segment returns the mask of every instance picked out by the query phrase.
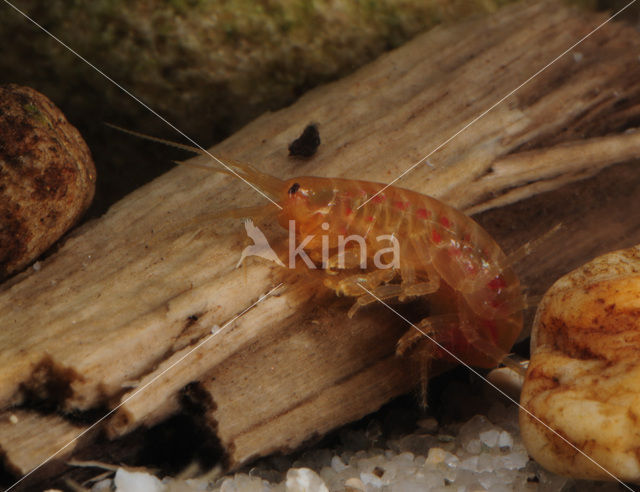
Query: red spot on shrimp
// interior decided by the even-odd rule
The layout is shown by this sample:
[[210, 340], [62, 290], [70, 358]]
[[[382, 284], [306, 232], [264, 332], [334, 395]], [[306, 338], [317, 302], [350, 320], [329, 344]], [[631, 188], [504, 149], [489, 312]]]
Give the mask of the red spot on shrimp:
[[394, 207], [400, 210], [404, 211], [408, 209], [410, 205], [410, 204], [407, 200], [406, 202], [400, 201], [394, 201], [393, 204]]
[[372, 200], [375, 203], [382, 203], [384, 202], [386, 198], [384, 194], [378, 194], [373, 197]]
[[437, 230], [433, 229], [431, 234], [432, 242], [436, 244], [440, 243], [442, 241], [442, 237], [440, 233]]
[[418, 218], [423, 219], [428, 219], [430, 216], [431, 214], [432, 213], [424, 208], [421, 208], [416, 210], [416, 214]]
[[346, 205], [344, 213], [346, 216], [351, 215], [353, 211], [351, 207], [347, 206]]
[[373, 216], [369, 215], [371, 216], [366, 217], [366, 220], [369, 222], [374, 222], [375, 220], [374, 216]]
[[497, 291], [505, 287], [506, 286], [506, 282], [502, 276], [503, 275], [499, 275], [497, 276], [487, 283], [487, 286], [492, 290]]
[[440, 224], [443, 226], [448, 228], [451, 224], [450, 220], [445, 216], [441, 216], [439, 219]]

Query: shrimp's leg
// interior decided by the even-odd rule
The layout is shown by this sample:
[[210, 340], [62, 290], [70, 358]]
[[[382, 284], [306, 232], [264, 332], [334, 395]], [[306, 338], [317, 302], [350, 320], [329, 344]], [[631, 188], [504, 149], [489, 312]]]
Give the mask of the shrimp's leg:
[[[410, 248], [414, 246], [409, 243], [401, 252], [402, 261], [400, 267], [401, 284], [389, 284], [396, 276], [399, 270], [391, 269], [382, 269], [370, 272], [353, 275], [342, 279], [325, 279], [325, 285], [334, 290], [339, 295], [344, 295], [356, 297], [356, 301], [348, 313], [349, 318], [353, 317], [359, 308], [380, 300], [397, 298], [402, 302], [409, 298], [435, 293], [440, 288], [440, 277], [427, 259], [421, 259], [426, 261], [426, 265], [420, 269], [420, 277], [416, 273], [414, 264], [415, 255], [411, 254]], [[336, 274], [330, 270], [336, 266], [340, 268], [355, 268], [359, 266], [360, 260], [359, 250], [357, 248], [329, 258], [326, 272]], [[371, 292], [366, 292], [363, 287]]]
[[446, 328], [453, 323], [458, 323], [458, 316], [454, 314], [443, 314], [428, 317], [423, 319], [403, 335], [397, 343], [396, 354], [402, 356], [415, 347], [417, 343], [424, 342], [424, 347], [422, 351], [427, 350], [433, 357], [439, 348], [437, 344], [444, 345], [444, 340], [442, 340], [442, 335], [447, 333]]
[[[436, 292], [439, 287], [439, 278], [434, 278], [427, 282], [423, 282], [407, 285], [406, 283], [378, 285], [383, 282], [373, 282], [379, 286], [371, 288], [367, 286], [361, 275], [357, 275], [340, 281], [334, 290], [345, 295], [356, 297], [356, 301], [347, 314], [351, 319], [360, 308], [375, 302], [394, 298], [398, 298], [402, 302], [408, 298], [430, 294]], [[391, 275], [389, 279], [384, 278], [384, 282], [390, 281], [393, 277]], [[374, 275], [376, 271], [371, 274], [366, 274], [372, 276], [378, 280]], [[366, 287], [371, 293], [365, 291], [362, 287]], [[325, 280], [325, 285], [332, 286]], [[380, 270], [383, 272], [387, 272], [391, 270]]]
[[[410, 255], [405, 250], [400, 253], [405, 260], [401, 263], [400, 272], [401, 284], [388, 284], [397, 275], [397, 270], [391, 269], [383, 269], [372, 272], [353, 275], [341, 280], [325, 279], [325, 285], [335, 290], [338, 295], [344, 295], [356, 297], [356, 302], [348, 312], [349, 318], [353, 317], [359, 308], [377, 301], [395, 298], [402, 302], [408, 298], [422, 296], [436, 292], [440, 286], [440, 277], [429, 263], [418, 280]], [[358, 253], [349, 250], [341, 256], [337, 255], [329, 259], [328, 265], [329, 269], [342, 261], [341, 268], [345, 265], [353, 269], [359, 265], [360, 257]], [[366, 292], [363, 287], [372, 292]]]
[[406, 283], [403, 281], [401, 285], [402, 289], [402, 293], [399, 297], [400, 302], [405, 301], [409, 297], [417, 297], [435, 293], [439, 290], [440, 284], [440, 278], [436, 275], [430, 275], [427, 282], [422, 282], [411, 284]]
[[514, 354], [508, 354], [503, 357], [503, 359], [499, 362], [510, 369], [515, 372], [523, 378], [526, 376], [526, 371], [527, 367], [516, 360], [511, 356]]
[[361, 265], [362, 260], [359, 248], [351, 248], [330, 257], [327, 261], [327, 265], [325, 270], [327, 274], [334, 275], [338, 273], [336, 270], [359, 268]]
[[372, 290], [371, 293], [366, 292], [362, 295], [358, 296], [355, 303], [350, 309], [347, 317], [352, 318], [360, 308], [377, 301], [398, 297], [402, 294], [403, 290], [402, 286], [398, 284], [387, 284]]
[[357, 298], [355, 303], [348, 312], [348, 317], [352, 318], [359, 308], [370, 303], [374, 302], [379, 299], [382, 300], [399, 296], [402, 292], [402, 287], [398, 284], [388, 284], [398, 273], [392, 269], [383, 269], [370, 272], [352, 275], [342, 279], [326, 278], [324, 284], [328, 287], [335, 291], [339, 295], [344, 295]]
[[[498, 331], [511, 333], [514, 329], [518, 329], [522, 319], [518, 316], [512, 317], [506, 316], [490, 320], [485, 320], [477, 317], [468, 307], [462, 297], [458, 297], [458, 315], [460, 320], [458, 324], [458, 329], [464, 338], [468, 345], [473, 347], [475, 351], [480, 353], [492, 361], [495, 366], [502, 363], [521, 373], [523, 369], [517, 369], [515, 364], [508, 358], [508, 351], [510, 347], [499, 347], [497, 340], [497, 336], [494, 332]], [[488, 331], [485, 327], [487, 321], [491, 322], [494, 327]]]
[[[401, 251], [401, 267], [400, 267], [403, 291], [399, 297], [399, 301], [403, 302], [408, 298], [422, 296], [434, 293], [440, 288], [440, 278], [431, 263], [428, 257], [424, 257], [426, 248], [420, 247], [414, 237]], [[416, 260], [414, 253], [418, 255], [419, 261], [422, 267], [421, 271], [426, 274], [427, 281], [417, 281], [415, 266]]]
[[416, 346], [416, 344], [423, 341], [426, 335], [433, 336], [435, 332], [432, 323], [429, 318], [425, 318], [416, 325], [419, 330], [414, 327], [412, 327], [398, 340], [396, 348], [396, 355], [401, 356], [405, 355], [409, 351]]
[[476, 328], [467, 323], [460, 323], [460, 330], [463, 334], [468, 342], [473, 345], [474, 349], [480, 352], [494, 361], [495, 366], [502, 364], [524, 377], [526, 370], [525, 368], [510, 358], [509, 354], [491, 342], [478, 336], [475, 332]]
[[390, 281], [396, 276], [396, 271], [392, 269], [386, 269], [370, 272], [365, 272], [349, 276], [343, 279], [327, 277], [324, 282], [325, 286], [335, 291], [337, 295], [343, 295], [353, 297], [359, 297], [366, 293], [362, 287], [374, 292], [382, 284]]
[[441, 329], [456, 319], [456, 315], [438, 315], [423, 319], [417, 325], [413, 327], [398, 341], [396, 349], [396, 355], [403, 356], [410, 352], [413, 359], [417, 362], [420, 382], [420, 405], [424, 410], [427, 406], [427, 393], [428, 381], [432, 360], [436, 357], [439, 347], [434, 343], [445, 331]]

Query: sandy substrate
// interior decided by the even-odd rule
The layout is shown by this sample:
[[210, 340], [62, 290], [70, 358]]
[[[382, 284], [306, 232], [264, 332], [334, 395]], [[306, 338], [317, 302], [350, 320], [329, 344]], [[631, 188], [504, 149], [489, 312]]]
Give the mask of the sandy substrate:
[[[216, 476], [211, 473], [198, 478], [180, 479], [168, 477], [158, 478], [149, 473], [118, 470], [114, 476], [94, 484], [91, 492], [180, 492], [203, 491], [238, 492], [322, 492], [335, 491], [358, 492], [420, 492], [484, 491], [501, 492], [524, 491], [530, 492], [613, 491], [620, 490], [618, 484], [571, 480], [546, 471], [529, 457], [520, 437], [517, 406], [502, 399], [484, 381], [476, 380], [468, 384], [456, 381], [441, 393], [442, 402], [436, 406], [473, 416], [456, 420], [451, 418], [451, 413], [434, 417], [439, 408], [428, 409], [424, 415], [412, 420], [412, 411], [403, 412], [398, 404], [389, 411], [381, 411], [355, 425], [348, 426], [335, 432], [333, 437], [295, 455], [265, 458], [234, 475]], [[412, 404], [411, 397], [403, 401]]]

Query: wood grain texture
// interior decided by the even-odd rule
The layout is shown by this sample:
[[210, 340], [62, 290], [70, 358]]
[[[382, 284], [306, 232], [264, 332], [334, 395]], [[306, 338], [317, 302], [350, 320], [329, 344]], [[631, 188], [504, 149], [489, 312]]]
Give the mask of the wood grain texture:
[[[207, 417], [225, 446], [233, 466], [276, 449], [290, 449], [310, 438], [371, 412], [392, 397], [406, 392], [415, 383], [406, 361], [393, 356], [395, 341], [407, 327], [377, 306], [348, 321], [345, 314], [351, 301], [332, 297], [316, 278], [287, 282], [276, 296], [266, 299], [180, 363], [180, 359], [207, 337], [214, 325], [222, 326], [281, 281], [281, 269], [254, 259], [243, 270], [234, 268], [244, 244], [241, 222], [206, 216], [217, 211], [262, 203], [261, 197], [239, 180], [181, 166], [127, 196], [100, 219], [81, 227], [36, 271], [26, 272], [0, 287], [0, 408], [41, 400], [54, 401], [62, 412], [80, 412], [124, 403], [106, 425], [106, 432], [114, 437], [157, 422], [180, 410], [180, 390], [195, 381], [203, 391]], [[640, 242], [640, 218], [628, 213], [637, 203], [639, 180], [635, 164], [612, 169], [609, 186], [615, 193], [600, 191], [598, 179], [565, 186], [596, 173], [605, 166], [638, 156], [638, 134], [631, 131], [640, 114], [639, 33], [623, 24], [609, 24], [580, 46], [580, 56], [568, 55], [474, 123], [481, 114], [601, 22], [604, 16], [573, 11], [547, 1], [507, 7], [491, 17], [429, 32], [344, 79], [309, 92], [290, 108], [264, 115], [211, 150], [214, 154], [248, 162], [281, 178], [299, 175], [337, 176], [389, 182], [464, 127], [473, 124], [430, 157], [433, 168], [421, 164], [395, 184], [435, 196], [465, 210], [479, 211], [534, 196], [530, 200], [485, 213], [477, 218], [508, 250], [539, 236], [561, 220], [567, 227], [541, 246], [537, 256], [518, 267], [528, 286], [548, 286], [569, 263], [579, 263], [618, 240]], [[323, 142], [315, 156], [305, 163], [287, 158], [288, 146], [309, 122], [317, 122]]]
[[[37, 412], [24, 410], [5, 411], [0, 417], [0, 446], [4, 455], [6, 469], [12, 473], [22, 475], [54, 455], [58, 460], [68, 457], [82, 441], [73, 439], [86, 430], [87, 426], [74, 424], [57, 415], [42, 415]], [[61, 449], [64, 444], [68, 444], [65, 448]]]

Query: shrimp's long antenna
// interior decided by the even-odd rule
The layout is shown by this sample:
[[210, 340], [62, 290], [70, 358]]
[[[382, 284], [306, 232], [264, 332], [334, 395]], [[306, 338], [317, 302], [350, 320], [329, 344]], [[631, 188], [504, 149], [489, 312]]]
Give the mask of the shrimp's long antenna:
[[541, 236], [522, 245], [514, 251], [508, 254], [506, 264], [502, 267], [510, 267], [529, 255], [542, 244], [563, 228], [563, 223], [558, 223]]
[[265, 173], [259, 171], [250, 165], [233, 160], [223, 160], [200, 148], [152, 136], [142, 133], [120, 127], [110, 123], [104, 123], [108, 126], [117, 130], [139, 138], [159, 143], [211, 158], [221, 166], [214, 167], [188, 162], [173, 161], [177, 164], [235, 176], [246, 182], [262, 194], [280, 208], [283, 208], [273, 200], [278, 198], [284, 190], [285, 185], [284, 181]]

